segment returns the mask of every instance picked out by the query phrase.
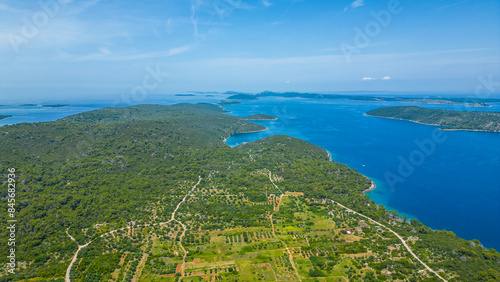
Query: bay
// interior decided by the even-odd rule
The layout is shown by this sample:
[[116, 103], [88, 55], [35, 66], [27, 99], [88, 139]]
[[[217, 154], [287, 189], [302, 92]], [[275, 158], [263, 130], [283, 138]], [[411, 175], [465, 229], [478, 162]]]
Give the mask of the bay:
[[[302, 139], [324, 148], [330, 152], [334, 161], [343, 163], [372, 179], [378, 187], [367, 194], [378, 204], [383, 204], [386, 208], [419, 220], [431, 228], [452, 231], [460, 237], [470, 240], [479, 239], [485, 247], [500, 249], [500, 203], [500, 182], [497, 175], [500, 171], [500, 133], [460, 131], [440, 131], [437, 127], [398, 120], [386, 119], [368, 116], [363, 113], [381, 106], [407, 105], [456, 110], [477, 110], [500, 111], [500, 105], [496, 104], [488, 108], [472, 108], [461, 105], [437, 105], [391, 102], [378, 103], [346, 100], [265, 98], [260, 100], [246, 101], [240, 105], [224, 106], [232, 115], [243, 116], [260, 113], [276, 116], [278, 120], [256, 122], [269, 128], [265, 131], [256, 133], [234, 135], [226, 141], [231, 146], [253, 141], [268, 136], [282, 134]], [[403, 180], [392, 185], [390, 174], [401, 176], [398, 170], [403, 160], [410, 162], [411, 155], [425, 156], [403, 176]], [[417, 144], [431, 139], [436, 134], [446, 141], [434, 144], [435, 148], [427, 155]]]
[[[411, 218], [416, 218], [431, 228], [451, 230], [459, 236], [468, 240], [479, 239], [485, 247], [500, 249], [500, 203], [500, 182], [496, 176], [500, 171], [500, 133], [457, 131], [436, 131], [437, 127], [402, 121], [366, 116], [364, 112], [383, 106], [405, 105], [457, 110], [467, 110], [500, 111], [500, 103], [487, 108], [472, 108], [461, 105], [436, 105], [412, 103], [351, 101], [344, 99], [296, 99], [268, 97], [223, 107], [233, 115], [242, 117], [253, 114], [266, 114], [276, 116], [278, 121], [255, 121], [267, 127], [267, 131], [234, 135], [226, 141], [231, 147], [269, 136], [282, 134], [302, 139], [322, 147], [329, 151], [334, 161], [344, 163], [375, 181], [377, 188], [367, 194], [376, 202]], [[53, 121], [73, 114], [117, 105], [111, 102], [87, 103], [66, 101], [70, 106], [57, 108], [34, 106], [0, 106], [0, 114], [14, 116], [0, 121], [0, 126], [24, 122]], [[200, 102], [215, 103], [228, 95], [215, 94], [190, 97], [168, 96], [151, 97], [137, 104], [146, 103], [169, 105], [183, 102], [196, 103]], [[424, 155], [423, 159], [398, 182], [391, 184], [386, 175], [402, 176], [398, 171], [403, 160], [410, 161], [412, 155]], [[436, 144], [431, 153], [426, 154], [417, 144], [430, 140], [438, 132], [445, 141]]]

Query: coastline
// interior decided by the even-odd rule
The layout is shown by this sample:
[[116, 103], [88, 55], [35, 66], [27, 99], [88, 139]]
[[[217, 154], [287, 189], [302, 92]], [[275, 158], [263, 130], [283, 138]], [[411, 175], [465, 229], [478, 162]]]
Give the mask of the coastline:
[[481, 132], [500, 133], [500, 131], [495, 131], [476, 129], [470, 129], [450, 128], [444, 128], [440, 125], [425, 123], [411, 120], [399, 118], [389, 117], [385, 117], [370, 115], [365, 113], [366, 116], [374, 117], [379, 118], [389, 119], [405, 121], [411, 122], [424, 125], [433, 126], [439, 127], [440, 130], [447, 131], [462, 131]]
[[13, 117], [13, 115], [6, 115], [2, 117], [0, 117], [0, 121], [1, 120], [7, 119]]
[[332, 159], [331, 153], [327, 150], [323, 148], [327, 153], [327, 155], [330, 161], [334, 161]]
[[246, 119], [242, 118], [242, 119], [250, 121], [274, 121], [278, 119], [279, 118], [269, 119]]
[[260, 130], [250, 131], [240, 132], [236, 132], [233, 134], [238, 134], [249, 133], [253, 133], [260, 132], [268, 130], [268, 129], [266, 126], [264, 129]]
[[[363, 191], [363, 193], [367, 193], [376, 189], [377, 187], [378, 186], [374, 184], [376, 183], [369, 177], [363, 174], [360, 175], [362, 175], [370, 180], [372, 184], [369, 188]], [[331, 162], [333, 162], [332, 158], [332, 154], [329, 153], [331, 152], [326, 149], [324, 147], [323, 150], [325, 150], [327, 155]]]
[[363, 193], [367, 193], [376, 189], [376, 186], [373, 180], [370, 179], [371, 183], [371, 186], [367, 189], [362, 192]]
[[[374, 181], [370, 178], [365, 175], [361, 174], [368, 179], [370, 179], [371, 183], [371, 186], [367, 189], [366, 189], [361, 193], [367, 193], [376, 189], [376, 185]], [[330, 161], [333, 162], [331, 153], [326, 149], [322, 148], [327, 152], [327, 155]]]
[[237, 134], [251, 133], [255, 133], [265, 131], [269, 129], [267, 127], [263, 128], [265, 129], [252, 131], [240, 132], [235, 132], [227, 137], [223, 138], [223, 142], [227, 144], [226, 142], [232, 135]]

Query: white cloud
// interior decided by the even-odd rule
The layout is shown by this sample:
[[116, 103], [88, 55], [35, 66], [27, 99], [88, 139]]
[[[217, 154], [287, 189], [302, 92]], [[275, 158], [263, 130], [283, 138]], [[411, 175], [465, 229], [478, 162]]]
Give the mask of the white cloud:
[[384, 80], [389, 80], [392, 78], [389, 76], [385, 76], [381, 79]]
[[100, 52], [98, 53], [83, 56], [79, 56], [75, 55], [66, 54], [61, 58], [68, 59], [72, 59], [78, 61], [92, 61], [96, 60], [107, 61], [118, 61], [137, 60], [144, 59], [157, 58], [168, 57], [180, 54], [191, 50], [191, 46], [183, 46], [181, 47], [174, 48], [164, 51], [155, 52], [132, 54], [117, 54], [111, 53], [108, 49], [101, 47], [99, 48]]
[[339, 15], [343, 14], [349, 10], [349, 8], [355, 9], [359, 7], [364, 6], [364, 0], [356, 0], [354, 1], [350, 4], [344, 8], [344, 10], [340, 13], [339, 14]]
[[272, 3], [270, 3], [270, 2], [266, 0], [262, 0], [262, 4], [266, 7], [268, 7], [272, 5]]
[[457, 2], [451, 4], [442, 6], [434, 10], [440, 10], [452, 7], [454, 6], [463, 4], [470, 1], [471, 0], [465, 0]]
[[173, 30], [172, 25], [172, 18], [169, 18], [166, 25], [166, 30], [168, 34], [171, 34]]
[[253, 9], [254, 7], [250, 5], [249, 5], [243, 1], [239, 0], [225, 0], [226, 3], [232, 7], [236, 9], [245, 9], [245, 10], [249, 9]]
[[[77, 3], [79, 4], [74, 7], [73, 6], [70, 12], [71, 14], [76, 15], [81, 13], [92, 7], [96, 6], [101, 0], [90, 0], [88, 1], [80, 1]], [[72, 2], [71, 0], [70, 2]]]
[[364, 0], [356, 0], [354, 1], [349, 5], [353, 8], [357, 8], [363, 6], [364, 6]]
[[193, 35], [195, 39], [198, 39], [198, 29], [196, 13], [197, 13], [198, 7], [201, 4], [198, 2], [197, 1], [196, 6], [193, 1], [191, 5], [191, 20], [193, 27]]
[[375, 78], [369, 77], [363, 77], [364, 78], [361, 80], [365, 81], [370, 81], [375, 80]]
[[9, 12], [17, 13], [26, 12], [24, 11], [19, 9], [13, 8], [3, 3], [0, 3], [0, 11], [4, 11]]
[[103, 54], [109, 54], [111, 53], [110, 50], [104, 47], [99, 47], [99, 51]]

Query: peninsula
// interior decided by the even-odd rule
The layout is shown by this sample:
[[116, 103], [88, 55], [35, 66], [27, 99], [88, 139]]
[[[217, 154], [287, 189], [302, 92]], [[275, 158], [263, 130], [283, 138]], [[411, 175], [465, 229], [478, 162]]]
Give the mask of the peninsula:
[[432, 109], [410, 106], [401, 106], [399, 107], [382, 107], [367, 112], [366, 114], [371, 116], [404, 120], [430, 125], [440, 126], [441, 130], [462, 130], [477, 131], [500, 132], [500, 112], [474, 111], [457, 111], [437, 109]]
[[[0, 279], [7, 281], [314, 281], [447, 281], [483, 281], [499, 279], [500, 255], [496, 250], [483, 248], [477, 240], [469, 241], [457, 238], [453, 232], [431, 229], [414, 219], [410, 220], [377, 204], [362, 192], [374, 187], [372, 181], [343, 164], [331, 161], [324, 149], [302, 140], [283, 135], [269, 137], [231, 148], [223, 140], [235, 133], [262, 130], [263, 126], [229, 115], [216, 104], [179, 104], [171, 106], [149, 105], [102, 109], [70, 116], [53, 122], [25, 123], [0, 127], [0, 168], [5, 178], [14, 179], [16, 192], [16, 229], [16, 262], [19, 266], [14, 274], [0, 273]], [[8, 222], [0, 221], [0, 248], [3, 254], [10, 253]], [[7, 207], [8, 194], [4, 192], [2, 202]], [[7, 255], [0, 258], [6, 265]]]
[[222, 106], [233, 105], [242, 104], [241, 102], [235, 101], [229, 101], [223, 100], [217, 103], [217, 104]]
[[273, 116], [262, 114], [253, 114], [255, 115], [245, 116], [247, 117], [242, 117], [242, 119], [247, 120], [253, 120], [257, 121], [262, 120], [260, 121], [271, 120], [277, 120], [277, 118]]
[[268, 97], [298, 98], [309, 99], [346, 99], [356, 101], [381, 102], [394, 102], [411, 103], [434, 104], [463, 104], [472, 107], [488, 107], [490, 103], [499, 103], [500, 99], [490, 98], [482, 99], [478, 98], [456, 97], [451, 98], [447, 97], [427, 97], [423, 98], [413, 97], [394, 97], [378, 96], [370, 95], [371, 96], [362, 95], [332, 94], [302, 93], [296, 92], [279, 92], [265, 91], [255, 94], [242, 93], [233, 91], [224, 93], [227, 94], [233, 94], [225, 99], [231, 100], [258, 100], [259, 98]]
[[11, 115], [0, 115], [0, 120], [5, 119], [13, 116]]

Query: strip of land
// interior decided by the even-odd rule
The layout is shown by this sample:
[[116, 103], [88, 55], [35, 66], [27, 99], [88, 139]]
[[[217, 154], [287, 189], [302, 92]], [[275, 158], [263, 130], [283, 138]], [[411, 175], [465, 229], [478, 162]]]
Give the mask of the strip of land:
[[[202, 179], [199, 175], [199, 180], [192, 188], [184, 197], [181, 202], [180, 201], [173, 212], [172, 211], [171, 219], [165, 222], [141, 225], [145, 227], [149, 226], [164, 225], [174, 221], [180, 224], [183, 228], [183, 232], [179, 239], [179, 247], [183, 250], [184, 254], [183, 259], [183, 263], [181, 269], [181, 277], [184, 277], [185, 264], [187, 253], [185, 249], [182, 244], [182, 239], [185, 235], [187, 228], [185, 224], [175, 218], [175, 215], [181, 204], [185, 202], [188, 197], [190, 196], [193, 191], [200, 183]], [[76, 261], [78, 256], [78, 253], [92, 243], [95, 240], [92, 240], [83, 245], [78, 244], [78, 248], [73, 257], [66, 271], [65, 282], [71, 282], [70, 277], [71, 268]], [[115, 233], [120, 230], [131, 229], [131, 225], [126, 227], [115, 230], [112, 230], [108, 232], [102, 234], [98, 237], [103, 237], [109, 234]], [[68, 232], [66, 229], [66, 233], [72, 241], [77, 242]], [[134, 226], [139, 227], [140, 225]]]
[[249, 120], [257, 120], [255, 121], [262, 120], [277, 120], [277, 118], [273, 116], [262, 114], [256, 114], [248, 116], [242, 118], [242, 119]]
[[257, 100], [263, 97], [277, 97], [292, 98], [315, 99], [346, 99], [356, 101], [379, 102], [397, 102], [412, 103], [435, 104], [464, 104], [470, 107], [486, 107], [491, 106], [486, 103], [496, 103], [500, 102], [500, 99], [490, 98], [486, 99], [462, 97], [453, 98], [439, 97], [427, 97], [423, 98], [413, 97], [384, 97], [372, 95], [369, 96], [365, 95], [354, 95], [332, 94], [303, 93], [295, 92], [277, 92], [265, 91], [255, 94], [253, 94], [231, 91], [223, 93], [226, 94], [233, 94], [225, 99], [231, 100]]
[[11, 115], [0, 115], [0, 120], [5, 119], [13, 116]]
[[418, 107], [401, 106], [399, 107], [384, 107], [375, 109], [367, 112], [366, 114], [370, 116], [403, 120], [429, 125], [439, 126], [443, 130], [460, 130], [475, 131], [500, 132], [500, 112], [474, 111], [457, 111], [437, 109], [430, 109]]

